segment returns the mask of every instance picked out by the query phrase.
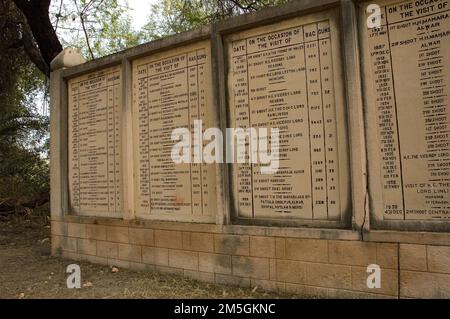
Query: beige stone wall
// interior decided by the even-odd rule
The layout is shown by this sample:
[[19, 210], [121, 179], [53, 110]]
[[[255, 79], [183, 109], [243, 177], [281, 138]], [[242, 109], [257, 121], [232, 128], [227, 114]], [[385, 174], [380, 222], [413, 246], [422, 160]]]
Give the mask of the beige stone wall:
[[[72, 67], [67, 61], [56, 63], [51, 79], [51, 118], [52, 253], [71, 259], [142, 270], [154, 270], [179, 274], [203, 281], [251, 287], [323, 298], [450, 298], [450, 224], [448, 220], [377, 223], [375, 205], [380, 202], [377, 196], [381, 183], [368, 183], [370, 175], [366, 150], [373, 146], [373, 134], [366, 134], [367, 124], [364, 116], [367, 110], [366, 91], [362, 87], [365, 69], [361, 67], [361, 54], [357, 18], [359, 1], [343, 0], [294, 1], [286, 6], [248, 15], [144, 45], [98, 60]], [[133, 61], [162, 51], [181, 47], [199, 40], [210, 40], [215, 119], [218, 128], [227, 128], [226, 67], [223, 43], [224, 35], [235, 32], [236, 26], [246, 29], [301, 15], [312, 10], [319, 11], [326, 7], [339, 8], [340, 39], [343, 55], [342, 67], [345, 91], [345, 113], [347, 125], [349, 167], [348, 198], [343, 221], [334, 224], [317, 222], [306, 224], [257, 220], [253, 223], [236, 219], [228, 167], [224, 165], [217, 168], [216, 180], [217, 202], [211, 224], [161, 221], [140, 219], [136, 214], [134, 183], [136, 169], [133, 163], [133, 138], [132, 87]], [[68, 166], [67, 81], [75, 77], [120, 64], [123, 78], [121, 115], [122, 121], [123, 207], [118, 218], [104, 217], [80, 217], [71, 209], [68, 182]], [[381, 289], [367, 289], [367, 268], [369, 264], [378, 264], [381, 268]], [[64, 65], [71, 68], [61, 70]]]
[[[450, 247], [412, 244], [374, 243], [340, 240], [306, 239], [288, 237], [224, 234], [220, 227], [208, 224], [192, 226], [188, 224], [162, 223], [152, 226], [140, 226], [135, 223], [85, 218], [69, 218], [65, 221], [52, 221], [53, 252], [66, 258], [140, 270], [153, 270], [183, 275], [197, 280], [220, 284], [256, 287], [272, 291], [292, 293], [310, 297], [329, 298], [417, 298], [450, 297]], [[368, 289], [366, 283], [367, 278], [366, 267], [370, 264], [379, 264], [382, 270], [382, 289]]]

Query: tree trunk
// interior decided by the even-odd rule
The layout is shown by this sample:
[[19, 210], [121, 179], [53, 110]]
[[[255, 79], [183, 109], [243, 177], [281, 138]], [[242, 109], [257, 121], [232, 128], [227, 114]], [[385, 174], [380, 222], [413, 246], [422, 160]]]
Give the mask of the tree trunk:
[[13, 0], [16, 5], [26, 18], [31, 31], [41, 54], [43, 59], [47, 65], [48, 69], [49, 69], [51, 61], [63, 50], [62, 46], [51, 23], [49, 15], [49, 8], [51, 0]]

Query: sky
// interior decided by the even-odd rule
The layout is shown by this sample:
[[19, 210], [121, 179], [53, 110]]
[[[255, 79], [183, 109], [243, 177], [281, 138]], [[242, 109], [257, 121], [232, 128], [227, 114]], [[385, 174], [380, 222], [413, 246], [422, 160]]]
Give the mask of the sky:
[[132, 23], [135, 30], [139, 30], [145, 24], [150, 13], [150, 5], [155, 4], [159, 1], [155, 0], [128, 0], [128, 3], [131, 10], [130, 9], [130, 14], [132, 17]]

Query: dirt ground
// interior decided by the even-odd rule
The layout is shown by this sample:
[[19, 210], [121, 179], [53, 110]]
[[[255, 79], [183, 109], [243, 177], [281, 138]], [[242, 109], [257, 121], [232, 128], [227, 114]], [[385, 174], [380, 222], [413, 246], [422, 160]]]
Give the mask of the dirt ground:
[[288, 297], [263, 292], [257, 289], [246, 289], [221, 286], [198, 282], [178, 276], [151, 272], [139, 272], [121, 269], [117, 273], [113, 273], [109, 267], [82, 262], [77, 262], [81, 268], [83, 288], [79, 289], [68, 289], [66, 285], [67, 274], [65, 272], [67, 266], [74, 262], [50, 256], [50, 228], [47, 214], [40, 214], [31, 216], [0, 217], [0, 298], [15, 299], [41, 298], [46, 299], [60, 298], [67, 299], [93, 298], [97, 299], [118, 298], [132, 298], [136, 299], [145, 298], [232, 298], [278, 298]]

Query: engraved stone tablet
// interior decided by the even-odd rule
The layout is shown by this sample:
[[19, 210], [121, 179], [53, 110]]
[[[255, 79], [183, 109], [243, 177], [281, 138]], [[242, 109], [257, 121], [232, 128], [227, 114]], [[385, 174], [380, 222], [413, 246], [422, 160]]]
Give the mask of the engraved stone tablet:
[[118, 66], [69, 80], [68, 85], [69, 94], [68, 101], [68, 114], [69, 184], [69, 191], [71, 210], [78, 215], [103, 216], [120, 216], [122, 212], [121, 142], [121, 70]]
[[175, 164], [171, 157], [171, 151], [176, 142], [171, 140], [173, 129], [186, 128], [191, 132], [192, 140], [191, 144], [194, 149], [194, 121], [203, 120], [203, 130], [214, 125], [212, 93], [211, 52], [209, 41], [199, 43], [156, 54], [134, 61], [133, 70], [134, 142], [136, 148], [135, 162], [136, 198], [136, 213], [137, 217], [170, 220], [211, 222], [215, 220], [216, 195], [215, 174], [215, 166], [198, 163], [186, 164]]
[[[369, 160], [373, 171], [371, 183], [373, 201], [376, 215], [378, 220], [442, 220], [450, 218], [450, 128], [449, 124], [450, 64], [450, 6], [448, 1], [433, 0], [435, 1], [395, 1], [385, 2], [381, 8], [381, 27], [372, 29], [362, 24], [366, 87], [368, 99], [367, 109], [369, 133]], [[365, 8], [369, 3], [361, 5], [364, 23], [366, 18]]]
[[328, 11], [258, 28], [231, 35], [227, 40], [228, 60], [228, 85], [231, 126], [243, 128], [278, 128], [280, 132], [280, 166], [277, 173], [269, 175], [260, 173], [260, 164], [233, 164], [233, 180], [235, 204], [238, 216], [242, 218], [285, 219], [302, 219], [322, 221], [340, 221], [348, 206], [348, 177], [345, 130], [345, 115], [342, 88], [341, 61], [336, 11]]

